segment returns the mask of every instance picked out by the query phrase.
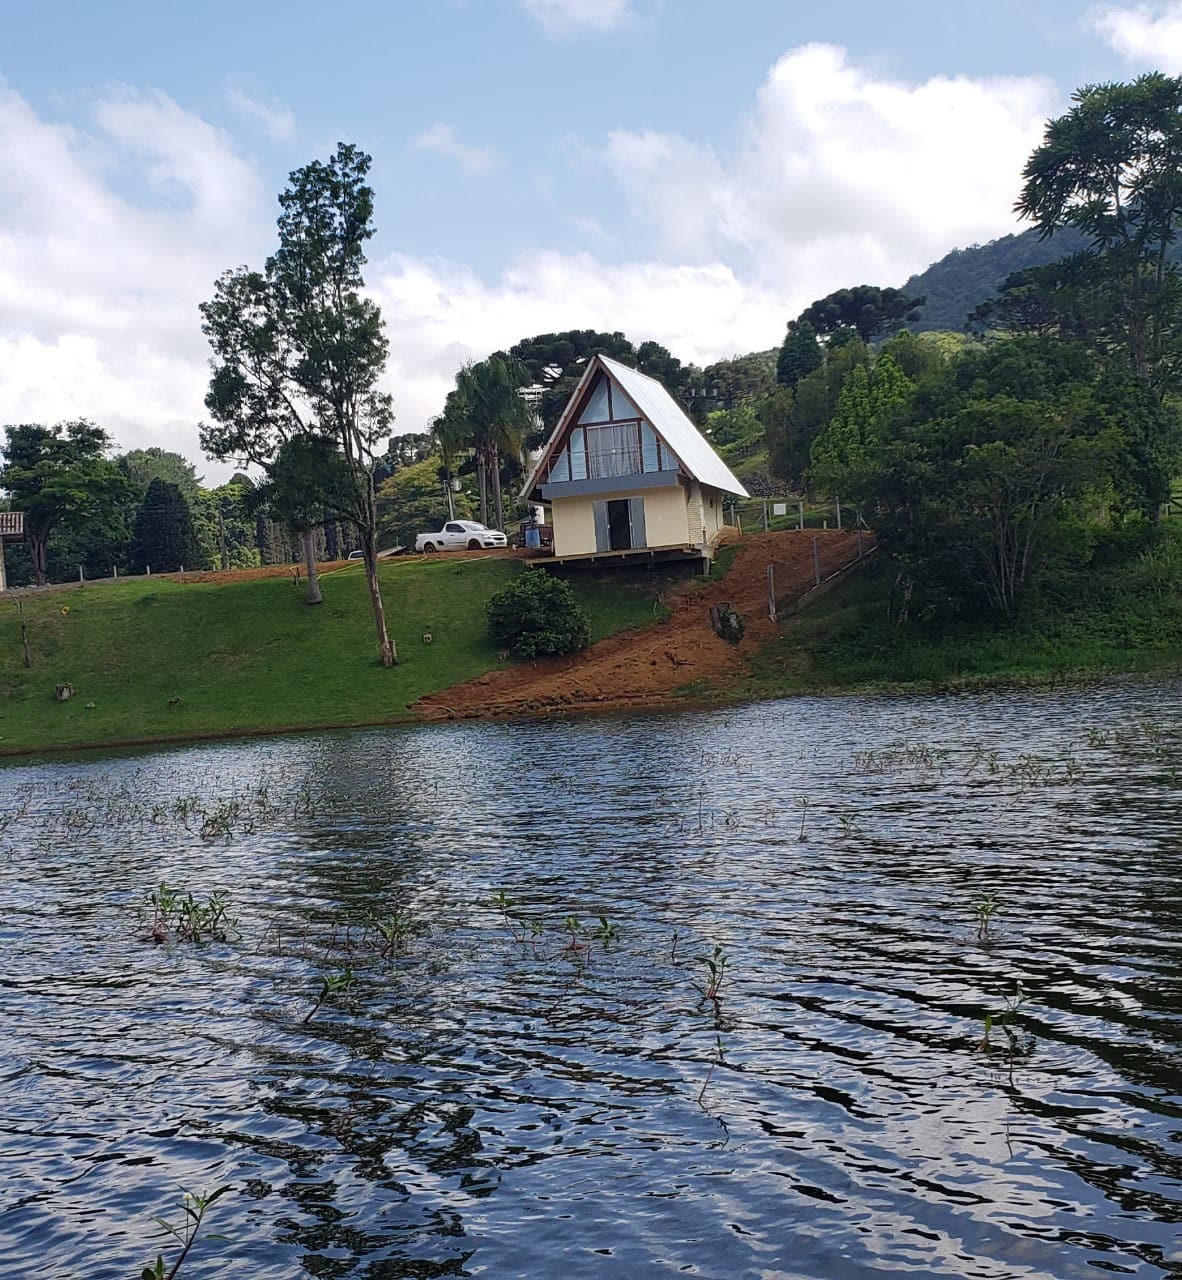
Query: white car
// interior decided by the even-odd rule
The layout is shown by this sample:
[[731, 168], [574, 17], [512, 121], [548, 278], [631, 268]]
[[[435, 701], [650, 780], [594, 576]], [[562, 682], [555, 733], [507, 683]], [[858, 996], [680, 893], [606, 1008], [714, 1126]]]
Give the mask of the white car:
[[504, 532], [492, 530], [477, 522], [462, 520], [448, 521], [440, 532], [419, 534], [416, 538], [415, 548], [417, 552], [433, 553], [437, 551], [459, 549], [503, 549], [508, 545]]

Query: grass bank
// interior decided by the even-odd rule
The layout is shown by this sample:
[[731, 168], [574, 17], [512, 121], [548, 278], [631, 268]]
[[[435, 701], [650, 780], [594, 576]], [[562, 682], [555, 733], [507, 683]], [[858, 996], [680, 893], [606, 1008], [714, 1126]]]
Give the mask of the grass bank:
[[835, 586], [751, 659], [749, 676], [731, 694], [745, 699], [817, 692], [927, 691], [1011, 684], [1050, 684], [1111, 674], [1182, 670], [1182, 580], [1182, 541], [1174, 534], [1174, 549], [1156, 556], [1117, 557], [1086, 575], [1064, 580], [1022, 621], [1009, 625], [912, 621], [899, 627], [888, 620], [888, 598], [895, 571], [888, 560], [877, 561]]
[[[484, 603], [523, 568], [515, 561], [496, 559], [453, 561], [438, 559], [383, 562], [380, 573], [390, 629], [399, 649], [400, 666], [388, 671], [377, 665], [372, 619], [360, 564], [325, 576], [322, 606], [309, 608], [292, 580], [282, 577], [215, 584], [164, 579], [131, 579], [36, 595], [23, 601], [33, 667], [23, 667], [16, 601], [0, 598], [0, 754], [85, 745], [109, 745], [409, 719], [407, 707], [420, 697], [502, 665], [484, 633]], [[592, 620], [593, 639], [654, 620], [654, 591], [617, 582], [582, 579], [573, 584]], [[57, 683], [70, 683], [76, 694], [61, 704], [53, 696]]]

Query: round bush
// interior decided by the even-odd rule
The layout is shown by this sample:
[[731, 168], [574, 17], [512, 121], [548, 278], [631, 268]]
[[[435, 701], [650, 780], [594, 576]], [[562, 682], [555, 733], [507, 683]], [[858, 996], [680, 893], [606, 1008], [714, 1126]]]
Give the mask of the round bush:
[[523, 659], [573, 652], [586, 648], [590, 641], [590, 625], [586, 614], [580, 606], [569, 583], [540, 570], [526, 571], [508, 586], [491, 597], [486, 606], [489, 636], [494, 643]]

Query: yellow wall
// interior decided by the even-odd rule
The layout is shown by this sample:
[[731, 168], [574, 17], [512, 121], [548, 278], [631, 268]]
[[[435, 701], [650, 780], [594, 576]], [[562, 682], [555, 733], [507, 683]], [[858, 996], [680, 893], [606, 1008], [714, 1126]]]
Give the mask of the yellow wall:
[[[637, 496], [623, 492], [556, 500], [552, 502], [550, 520], [554, 527], [554, 549], [557, 556], [592, 554], [597, 551], [592, 502]], [[679, 485], [643, 492], [646, 546], [654, 548], [683, 545], [690, 540], [686, 489]]]
[[646, 542], [649, 547], [681, 546], [689, 540], [686, 491], [680, 484], [674, 487], [645, 491], [644, 496]]
[[596, 552], [596, 543], [593, 510], [590, 499], [586, 498], [554, 499], [551, 506], [551, 521], [554, 527], [554, 551], [557, 556], [588, 554]]

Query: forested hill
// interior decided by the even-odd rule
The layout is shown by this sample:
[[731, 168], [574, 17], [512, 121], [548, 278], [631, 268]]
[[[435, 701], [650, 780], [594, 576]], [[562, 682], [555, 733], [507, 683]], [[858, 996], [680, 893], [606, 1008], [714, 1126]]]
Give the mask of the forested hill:
[[902, 288], [908, 296], [923, 296], [927, 300], [918, 322], [910, 327], [916, 330], [962, 330], [970, 313], [990, 296], [1010, 274], [1031, 267], [1043, 265], [1086, 248], [1087, 238], [1073, 230], [1064, 230], [1045, 240], [1040, 240], [1035, 229], [1019, 234], [1006, 236], [986, 244], [953, 251], [921, 273], [910, 277]]

